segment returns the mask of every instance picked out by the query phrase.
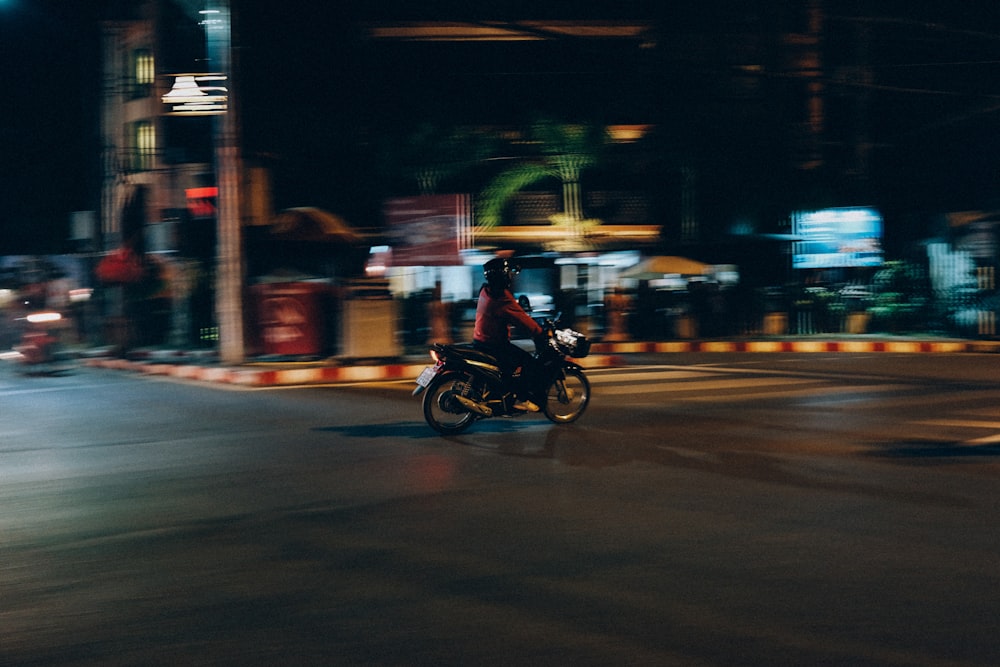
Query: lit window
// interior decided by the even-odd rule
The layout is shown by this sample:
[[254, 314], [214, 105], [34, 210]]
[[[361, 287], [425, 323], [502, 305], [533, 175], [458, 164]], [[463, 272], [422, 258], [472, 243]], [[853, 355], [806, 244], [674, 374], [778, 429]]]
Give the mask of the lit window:
[[130, 82], [131, 98], [138, 98], [147, 97], [152, 94], [155, 77], [155, 70], [153, 54], [150, 49], [138, 49], [133, 51], [128, 76]]
[[147, 171], [152, 169], [156, 146], [155, 129], [151, 121], [143, 120], [131, 124], [130, 140], [131, 144], [130, 157], [130, 164], [132, 171]]

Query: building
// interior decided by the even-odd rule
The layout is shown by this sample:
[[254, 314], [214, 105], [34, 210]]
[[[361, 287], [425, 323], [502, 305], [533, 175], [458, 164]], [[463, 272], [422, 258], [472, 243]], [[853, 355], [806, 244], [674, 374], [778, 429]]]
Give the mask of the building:
[[[219, 215], [217, 165], [219, 118], [227, 110], [227, 73], [214, 71], [209, 55], [208, 24], [212, 19], [202, 3], [167, 0], [147, 0], [128, 4], [103, 25], [101, 117], [102, 159], [101, 227], [102, 247], [107, 251], [126, 246], [148, 260], [153, 278], [164, 284], [155, 289], [168, 312], [156, 322], [129, 335], [140, 342], [165, 342], [164, 335], [179, 344], [195, 344], [217, 337], [214, 307]], [[241, 164], [243, 205], [239, 213], [241, 225], [266, 225], [272, 216], [268, 179], [262, 170]], [[109, 316], [128, 316], [129, 298], [146, 298], [152, 289], [113, 294], [107, 306]], [[135, 311], [142, 312], [154, 307], [147, 303]]]
[[[103, 88], [101, 98], [101, 130], [103, 157], [103, 179], [101, 205], [102, 232], [106, 249], [128, 242], [140, 244], [140, 249], [152, 252], [177, 250], [179, 229], [188, 217], [186, 192], [215, 185], [210, 117], [181, 119], [169, 116], [162, 99], [174, 81], [171, 72], [193, 72], [204, 66], [205, 38], [201, 27], [166, 0], [148, 0], [137, 4], [129, 15], [106, 22], [103, 27]], [[210, 203], [204, 199], [190, 210], [194, 217], [205, 218], [211, 214]]]
[[[921, 15], [892, 17], [840, 12], [823, 0], [745, 2], [712, 0], [694, 7], [660, 3], [535, 3], [517, 8], [447, 1], [420, 6], [347, 0], [320, 7], [304, 0], [272, 4], [231, 0], [238, 65], [227, 83], [239, 92], [240, 190], [254, 194], [240, 202], [236, 226], [267, 225], [271, 210], [311, 205], [331, 212], [373, 236], [387, 238], [385, 200], [433, 193], [479, 194], [507, 164], [539, 153], [526, 129], [540, 116], [565, 124], [600, 124], [614, 136], [611, 165], [579, 182], [551, 180], [516, 193], [496, 221], [471, 220], [470, 248], [567, 254], [589, 262], [602, 253], [627, 249], [690, 255], [711, 263], [737, 264], [759, 284], [777, 284], [792, 276], [778, 239], [788, 236], [792, 211], [831, 206], [903, 204], [919, 160], [893, 161], [920, 154], [925, 134], [939, 125], [936, 108], [908, 104], [922, 91], [912, 82], [907, 54], [927, 56], [927, 42], [959, 63], [966, 44], [984, 40], [968, 27], [922, 41], [921, 31], [940, 29]], [[184, 75], [218, 74], [207, 56], [205, 3], [200, 0], [145, 0], [136, 12], [107, 24], [103, 128], [106, 149], [102, 226], [106, 248], [141, 237], [144, 249], [213, 262], [219, 221], [212, 206], [218, 117], [175, 117], [163, 100]], [[508, 153], [455, 158], [449, 132], [457, 128], [500, 138]], [[444, 133], [418, 149], [416, 163], [399, 151], [429, 123]], [[885, 123], [878, 110], [909, 110], [906, 115]], [[245, 165], [265, 162], [272, 167], [267, 179]], [[600, 292], [614, 271], [584, 289]], [[934, 197], [925, 189], [921, 206]]]

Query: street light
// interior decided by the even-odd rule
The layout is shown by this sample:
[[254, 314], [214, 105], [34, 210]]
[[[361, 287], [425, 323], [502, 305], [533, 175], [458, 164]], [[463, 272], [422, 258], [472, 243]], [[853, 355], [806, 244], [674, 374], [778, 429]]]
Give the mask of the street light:
[[170, 106], [169, 115], [190, 116], [221, 115], [228, 111], [228, 89], [223, 85], [227, 78], [223, 73], [209, 73], [207, 74], [180, 74], [174, 75], [174, 82], [170, 91], [162, 96], [163, 103]]

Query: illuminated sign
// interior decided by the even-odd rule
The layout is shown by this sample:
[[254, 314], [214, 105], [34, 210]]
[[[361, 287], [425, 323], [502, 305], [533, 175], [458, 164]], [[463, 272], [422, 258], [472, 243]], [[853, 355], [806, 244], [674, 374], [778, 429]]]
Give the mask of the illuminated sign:
[[168, 115], [198, 116], [209, 115], [217, 115], [225, 113], [228, 107], [228, 90], [223, 84], [227, 77], [223, 74], [204, 73], [206, 74], [180, 74], [174, 75], [174, 81], [170, 91], [161, 97], [162, 102], [169, 106]]
[[216, 217], [217, 213], [217, 207], [218, 187], [200, 187], [198, 188], [189, 188], [185, 190], [187, 208], [192, 218], [199, 219]]
[[471, 246], [471, 197], [466, 194], [440, 194], [391, 199], [385, 202], [384, 212], [392, 241], [391, 266], [442, 266], [463, 264], [460, 251]]
[[880, 266], [883, 261], [882, 239], [883, 219], [876, 209], [868, 207], [853, 207], [849, 208], [833, 208], [792, 214], [793, 234], [799, 238], [793, 245], [792, 267], [796, 269]]

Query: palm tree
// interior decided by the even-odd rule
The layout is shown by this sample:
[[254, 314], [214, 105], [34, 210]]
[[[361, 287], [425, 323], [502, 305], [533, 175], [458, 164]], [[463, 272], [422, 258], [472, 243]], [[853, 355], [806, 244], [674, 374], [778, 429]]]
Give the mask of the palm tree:
[[501, 222], [503, 210], [510, 198], [532, 184], [551, 178], [558, 179], [562, 185], [562, 212], [552, 219], [555, 224], [581, 225], [587, 223], [583, 219], [581, 176], [584, 171], [597, 165], [608, 138], [605, 127], [591, 124], [562, 124], [543, 119], [532, 126], [528, 139], [537, 147], [537, 154], [533, 158], [522, 161], [497, 175], [481, 193], [477, 206], [477, 223], [484, 227], [493, 227]]
[[495, 142], [483, 133], [464, 127], [441, 126], [430, 123], [423, 123], [402, 137], [387, 136], [381, 147], [380, 154], [383, 170], [387, 173], [393, 173], [416, 185], [418, 192], [423, 195], [436, 194], [442, 183], [464, 173], [487, 158], [493, 151]]

